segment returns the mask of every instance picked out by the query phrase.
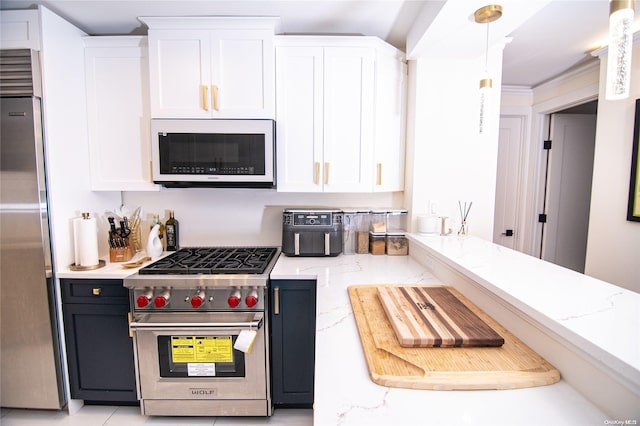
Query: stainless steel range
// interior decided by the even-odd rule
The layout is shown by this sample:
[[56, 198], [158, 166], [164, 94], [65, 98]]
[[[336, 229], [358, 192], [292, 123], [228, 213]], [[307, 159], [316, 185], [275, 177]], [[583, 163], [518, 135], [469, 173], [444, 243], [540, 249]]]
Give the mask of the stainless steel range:
[[123, 284], [131, 289], [132, 329], [133, 333], [138, 395], [143, 415], [200, 416], [270, 416], [272, 412], [267, 330], [268, 326], [267, 294], [268, 278], [280, 252], [276, 247], [239, 247], [207, 248], [197, 247], [182, 249], [139, 270], [138, 274], [125, 279]]

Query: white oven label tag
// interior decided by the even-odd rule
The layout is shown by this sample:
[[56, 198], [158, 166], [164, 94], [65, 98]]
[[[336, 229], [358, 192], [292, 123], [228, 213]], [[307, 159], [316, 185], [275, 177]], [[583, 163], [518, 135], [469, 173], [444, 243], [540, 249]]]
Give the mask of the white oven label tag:
[[215, 376], [215, 363], [188, 363], [187, 366], [188, 376]]

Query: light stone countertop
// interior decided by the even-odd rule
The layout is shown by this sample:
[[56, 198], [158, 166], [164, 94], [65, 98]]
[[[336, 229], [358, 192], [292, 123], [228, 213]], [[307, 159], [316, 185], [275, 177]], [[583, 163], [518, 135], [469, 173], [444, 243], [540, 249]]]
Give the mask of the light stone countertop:
[[548, 386], [510, 390], [488, 391], [446, 391], [416, 390], [386, 387], [375, 384], [370, 379], [347, 290], [350, 285], [384, 284], [432, 284], [441, 283], [426, 268], [409, 256], [379, 256], [367, 255], [342, 255], [331, 258], [309, 258], [281, 256], [271, 274], [271, 279], [317, 279], [317, 308], [314, 425], [321, 426], [351, 425], [355, 426], [396, 425], [537, 425], [546, 424], [574, 426], [580, 424], [601, 425], [610, 418], [564, 381]]
[[123, 264], [133, 262], [147, 255], [144, 251], [136, 254], [129, 261], [123, 262], [109, 262], [107, 258], [101, 258], [101, 260], [105, 261], [105, 266], [97, 269], [82, 271], [75, 271], [68, 267], [55, 272], [56, 278], [70, 279], [123, 279], [130, 275], [137, 273], [140, 268], [148, 265], [155, 261], [172, 253], [174, 253], [165, 251], [158, 257], [146, 262], [138, 268], [126, 268], [122, 266]]
[[532, 318], [606, 364], [640, 390], [640, 294], [478, 238], [450, 236], [445, 237], [410, 234], [411, 242], [429, 248], [437, 258], [462, 273], [519, 309]]

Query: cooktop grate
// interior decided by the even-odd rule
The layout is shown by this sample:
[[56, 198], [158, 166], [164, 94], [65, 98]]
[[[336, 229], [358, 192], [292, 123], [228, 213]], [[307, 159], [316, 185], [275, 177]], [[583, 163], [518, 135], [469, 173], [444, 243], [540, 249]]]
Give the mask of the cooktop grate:
[[168, 256], [140, 269], [138, 274], [145, 275], [174, 274], [188, 275], [207, 274], [262, 274], [265, 270], [277, 252], [277, 247], [222, 247], [218, 248], [196, 247], [190, 248], [183, 248]]

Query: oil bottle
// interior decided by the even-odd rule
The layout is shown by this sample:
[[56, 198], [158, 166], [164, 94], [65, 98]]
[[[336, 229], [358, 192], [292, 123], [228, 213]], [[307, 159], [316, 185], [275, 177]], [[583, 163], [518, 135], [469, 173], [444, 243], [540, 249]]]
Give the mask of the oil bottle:
[[175, 251], [179, 249], [178, 239], [179, 225], [177, 220], [175, 219], [173, 211], [169, 211], [169, 218], [165, 224], [165, 232], [167, 237], [166, 242], [166, 251]]

